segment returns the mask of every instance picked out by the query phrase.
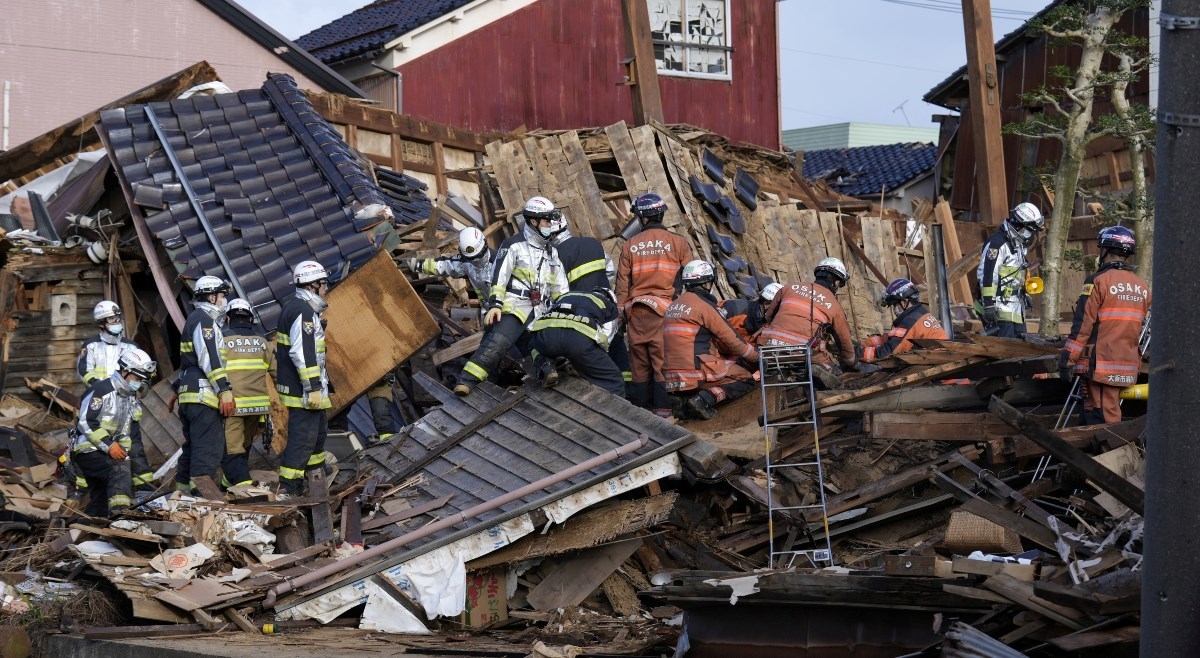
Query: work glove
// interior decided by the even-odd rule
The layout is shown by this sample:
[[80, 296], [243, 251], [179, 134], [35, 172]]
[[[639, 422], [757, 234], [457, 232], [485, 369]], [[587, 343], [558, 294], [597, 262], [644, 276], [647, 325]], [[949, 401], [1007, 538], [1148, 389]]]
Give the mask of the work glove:
[[499, 321], [502, 315], [502, 310], [499, 308], [493, 308], [488, 310], [485, 316], [485, 325], [489, 326]]
[[859, 361], [852, 367], [858, 372], [864, 374], [869, 374], [881, 371], [881, 367], [870, 363]]
[[322, 404], [323, 398], [321, 390], [315, 390], [307, 393], [305, 400], [305, 406], [307, 409], [314, 410], [320, 409]]
[[421, 259], [413, 258], [407, 259], [407, 266], [410, 271], [415, 274], [421, 272]]
[[1073, 380], [1074, 376], [1072, 365], [1060, 364], [1058, 371], [1059, 379], [1069, 382]]
[[175, 407], [178, 401], [178, 392], [173, 392], [169, 397], [166, 402], [167, 408], [169, 413], [173, 413], [175, 411]]
[[127, 454], [118, 442], [113, 442], [108, 449], [108, 455], [113, 459], [119, 461], [126, 458]]
[[236, 403], [234, 393], [230, 390], [220, 392], [219, 397], [219, 410], [222, 416], [227, 417], [234, 415], [236, 411]]
[[984, 305], [982, 321], [987, 326], [995, 326], [998, 322], [998, 317], [996, 308], [994, 304]]

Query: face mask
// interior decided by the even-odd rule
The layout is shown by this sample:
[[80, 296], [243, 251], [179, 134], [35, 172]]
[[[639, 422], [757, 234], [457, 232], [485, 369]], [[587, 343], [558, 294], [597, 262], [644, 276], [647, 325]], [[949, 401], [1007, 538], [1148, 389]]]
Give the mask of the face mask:
[[553, 226], [549, 227], [539, 227], [538, 231], [541, 236], [545, 238], [549, 238], [552, 237], [555, 231]]
[[142, 389], [143, 383], [141, 380], [135, 379], [135, 380], [128, 382], [128, 386], [131, 391], [136, 393]]
[[1025, 228], [1020, 230], [1019, 234], [1023, 242], [1027, 244], [1031, 242], [1033, 235], [1033, 231], [1029, 229]]
[[124, 328], [122, 323], [118, 323], [116, 324], [105, 324], [105, 330], [110, 334], [116, 336], [120, 336], [123, 332]]

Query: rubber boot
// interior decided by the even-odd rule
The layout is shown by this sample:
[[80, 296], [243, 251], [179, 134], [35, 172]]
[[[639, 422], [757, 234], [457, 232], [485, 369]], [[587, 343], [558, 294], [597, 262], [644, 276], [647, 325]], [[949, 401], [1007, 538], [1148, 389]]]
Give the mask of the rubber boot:
[[716, 412], [715, 406], [715, 399], [712, 394], [706, 391], [701, 391], [687, 398], [685, 406], [690, 415], [698, 419], [709, 420], [713, 418]]

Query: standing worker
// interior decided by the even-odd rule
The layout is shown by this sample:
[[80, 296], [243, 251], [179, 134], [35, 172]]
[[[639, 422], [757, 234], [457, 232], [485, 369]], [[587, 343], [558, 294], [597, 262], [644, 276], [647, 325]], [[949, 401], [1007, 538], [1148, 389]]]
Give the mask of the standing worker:
[[194, 488], [195, 478], [203, 476], [214, 478], [223, 456], [225, 439], [222, 416], [232, 415], [235, 409], [234, 399], [221, 356], [222, 330], [220, 323], [224, 319], [229, 285], [217, 276], [202, 276], [196, 282], [193, 289], [194, 309], [186, 319], [181, 335], [181, 371], [178, 383], [179, 412], [184, 440], [177, 469], [176, 489], [187, 492]]
[[617, 268], [616, 295], [624, 314], [628, 335], [631, 369], [630, 399], [636, 405], [650, 409], [660, 417], [671, 418], [671, 399], [667, 392], [664, 371], [664, 314], [681, 289], [680, 276], [681, 268], [692, 259], [692, 253], [685, 238], [666, 229], [663, 225], [667, 204], [658, 194], [649, 193], [637, 197], [632, 207], [632, 214], [641, 221], [643, 229], [623, 245]]
[[667, 389], [673, 394], [696, 392], [683, 399], [683, 407], [692, 417], [707, 420], [715, 416], [715, 406], [744, 396], [756, 385], [752, 372], [736, 362], [756, 362], [758, 356], [755, 347], [742, 341], [718, 309], [716, 299], [710, 294], [716, 276], [710, 263], [700, 260], [692, 260], [682, 269], [682, 281], [685, 291], [670, 305], [665, 314], [664, 338], [665, 358], [663, 369]]
[[81, 380], [87, 386], [91, 386], [94, 382], [106, 379], [116, 370], [119, 357], [125, 350], [137, 347], [134, 342], [124, 337], [123, 313], [115, 302], [105, 300], [96, 304], [93, 311], [93, 318], [100, 330], [98, 335], [87, 340], [83, 345], [77, 361], [77, 370]]
[[80, 409], [76, 427], [72, 430], [71, 457], [77, 470], [87, 482], [90, 498], [85, 513], [91, 516], [104, 518], [110, 513], [128, 509], [131, 504], [131, 466], [128, 454], [136, 441], [140, 446], [140, 426], [136, 417], [141, 407], [136, 398], [145, 388], [156, 370], [156, 363], [142, 350], [133, 347], [121, 355], [116, 371], [107, 378], [95, 382], [80, 401]]
[[419, 259], [410, 259], [409, 268], [414, 272], [426, 275], [467, 279], [475, 292], [482, 307], [488, 299], [493, 273], [492, 253], [482, 231], [474, 227], [468, 227], [461, 230], [458, 235], [459, 254], [455, 256]]
[[1135, 273], [1136, 266], [1129, 262], [1136, 250], [1136, 241], [1133, 233], [1125, 227], [1117, 226], [1103, 229], [1096, 240], [1101, 250], [1098, 272], [1087, 276], [1076, 306], [1072, 327], [1059, 361], [1060, 377], [1068, 381], [1074, 374], [1084, 378], [1085, 397], [1080, 419], [1083, 425], [1118, 422], [1122, 419], [1119, 396], [1121, 388], [1136, 384], [1142, 360], [1140, 345], [1143, 328], [1150, 310], [1151, 296], [1148, 282]]
[[1025, 319], [1026, 297], [1024, 289], [1028, 266], [1026, 255], [1035, 235], [1044, 228], [1045, 220], [1040, 210], [1031, 203], [1021, 203], [1015, 207], [997, 230], [983, 246], [982, 257], [977, 273], [982, 301], [982, 322], [991, 335], [1018, 339], [1025, 335]]
[[528, 321], [540, 317], [549, 301], [568, 291], [566, 275], [553, 243], [553, 238], [567, 227], [561, 212], [546, 197], [534, 196], [527, 202], [521, 214], [525, 221], [522, 233], [510, 237], [496, 256], [493, 279], [484, 322], [488, 328], [480, 345], [465, 365], [454, 391], [457, 395], [466, 396], [479, 383], [488, 379], [510, 348], [517, 344], [525, 352], [523, 337]]
[[[600, 241], [593, 237], [572, 235], [568, 226], [555, 239], [555, 246], [567, 277], [569, 290], [575, 292], [590, 292], [598, 290], [613, 290], [616, 278], [616, 269]], [[625, 341], [624, 329], [618, 318], [613, 324], [611, 334], [608, 341], [608, 355], [620, 370], [624, 387], [628, 385], [631, 379], [629, 351]]]
[[282, 302], [277, 331], [276, 365], [278, 372], [277, 388], [282, 402], [288, 409], [287, 444], [280, 458], [280, 493], [285, 497], [302, 496], [307, 469], [324, 468], [326, 456], [324, 449], [328, 428], [327, 411], [331, 406], [326, 358], [325, 333], [321, 316], [328, 306], [324, 298], [328, 291], [328, 272], [316, 261], [303, 261], [294, 268], [293, 276], [296, 292]]
[[837, 292], [848, 283], [849, 274], [841, 259], [826, 257], [814, 269], [814, 281], [791, 284], [780, 290], [766, 312], [767, 325], [759, 332], [759, 346], [786, 345], [809, 345], [813, 347], [809, 357], [814, 366], [813, 374], [828, 389], [840, 388], [840, 383], [834, 370], [835, 359], [824, 339], [825, 334], [831, 333], [836, 346], [836, 362], [846, 369], [857, 366], [854, 343], [844, 309], [836, 297]]
[[263, 334], [254, 328], [254, 315], [250, 303], [243, 299], [235, 299], [229, 302], [226, 330], [219, 349], [234, 396], [235, 410], [225, 421], [225, 455], [222, 461], [222, 484], [226, 487], [252, 484], [248, 464], [248, 451], [255, 436], [259, 433], [270, 410], [270, 399], [267, 387], [267, 374], [275, 375], [275, 355]]
[[765, 325], [765, 312], [783, 285], [773, 282], [762, 288], [757, 299], [750, 300], [744, 299], [721, 300], [717, 306], [738, 334], [739, 338], [745, 342], [752, 342], [756, 333]]
[[893, 354], [902, 354], [912, 349], [912, 339], [948, 339], [948, 335], [940, 321], [929, 312], [926, 306], [918, 302], [919, 292], [917, 288], [908, 278], [898, 278], [889, 283], [880, 301], [880, 305], [891, 309], [895, 319], [891, 329], [886, 336], [878, 335], [869, 337], [864, 345], [861, 361], [867, 363], [873, 363]]
[[588, 292], [571, 291], [557, 298], [547, 313], [533, 322], [530, 328], [535, 361], [545, 386], [551, 387], [557, 384], [559, 376], [554, 364], [556, 358], [565, 358], [580, 376], [614, 395], [623, 397], [625, 392], [621, 371], [609, 355], [609, 343], [616, 334], [616, 324], [618, 313], [615, 297], [610, 289], [604, 287]]

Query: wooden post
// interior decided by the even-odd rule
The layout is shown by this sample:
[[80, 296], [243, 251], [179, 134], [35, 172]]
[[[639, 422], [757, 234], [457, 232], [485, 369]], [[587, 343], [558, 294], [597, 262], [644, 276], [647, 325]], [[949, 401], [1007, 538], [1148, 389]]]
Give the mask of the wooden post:
[[971, 119], [976, 163], [976, 181], [979, 192], [979, 208], [983, 221], [996, 226], [1007, 216], [1007, 192], [1003, 146], [1001, 138], [1000, 91], [993, 39], [990, 0], [962, 0], [966, 44], [969, 94], [969, 111]]
[[665, 123], [649, 21], [648, 4], [643, 0], [622, 0], [623, 14], [627, 48], [631, 58], [627, 62], [627, 84], [630, 88], [633, 103], [634, 123], [639, 126], [647, 124], [651, 119]]
[[[950, 206], [946, 201], [940, 199], [934, 209], [935, 222], [943, 227], [943, 233], [945, 248], [946, 265], [948, 269], [962, 258], [962, 252]], [[948, 284], [950, 296], [955, 303], [963, 304], [969, 306], [974, 303], [969, 280], [965, 277], [957, 277], [951, 280], [948, 275]]]

